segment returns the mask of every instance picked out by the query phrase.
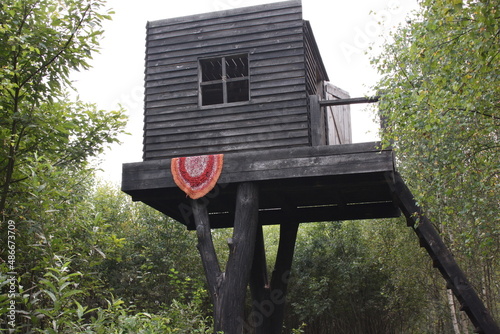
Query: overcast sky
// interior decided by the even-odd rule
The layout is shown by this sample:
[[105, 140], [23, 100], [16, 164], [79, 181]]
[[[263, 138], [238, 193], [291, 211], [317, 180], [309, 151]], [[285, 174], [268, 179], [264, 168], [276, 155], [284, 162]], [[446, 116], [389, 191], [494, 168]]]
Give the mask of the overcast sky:
[[[119, 103], [126, 109], [130, 119], [128, 131], [132, 135], [122, 138], [122, 146], [115, 146], [102, 157], [103, 178], [119, 184], [121, 177], [121, 165], [125, 162], [142, 161], [143, 91], [145, 42], [145, 28], [148, 21], [262, 4], [277, 1], [269, 0], [187, 0], [183, 1], [163, 0], [108, 0], [108, 4], [115, 12], [113, 20], [105, 24], [105, 34], [101, 44], [101, 53], [95, 55], [91, 63], [93, 67], [90, 71], [75, 73], [72, 77], [80, 97], [83, 101], [97, 103], [100, 108], [111, 110], [116, 108]], [[377, 74], [370, 64], [370, 56], [365, 54], [370, 45], [382, 43], [389, 29], [404, 21], [410, 11], [416, 8], [417, 0], [302, 0], [304, 19], [310, 21], [321, 54], [331, 81], [335, 85], [349, 92], [352, 98], [371, 94], [370, 87], [377, 81]], [[372, 122], [373, 116], [362, 107], [352, 108], [353, 142], [377, 141], [377, 126]]]

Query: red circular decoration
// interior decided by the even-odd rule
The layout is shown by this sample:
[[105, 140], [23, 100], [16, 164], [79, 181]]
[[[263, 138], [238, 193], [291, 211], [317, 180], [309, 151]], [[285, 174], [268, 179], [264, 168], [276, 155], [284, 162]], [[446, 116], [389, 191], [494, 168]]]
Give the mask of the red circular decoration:
[[189, 157], [173, 158], [171, 162], [171, 171], [175, 182], [190, 198], [195, 199], [205, 196], [215, 185], [221, 173], [223, 162], [223, 157], [222, 153], [217, 155], [208, 155]]

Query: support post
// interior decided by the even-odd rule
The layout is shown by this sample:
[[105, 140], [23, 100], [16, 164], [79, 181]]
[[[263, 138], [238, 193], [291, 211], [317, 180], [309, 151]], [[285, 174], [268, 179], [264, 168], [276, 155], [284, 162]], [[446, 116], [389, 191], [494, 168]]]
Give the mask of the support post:
[[264, 239], [262, 226], [260, 226], [257, 231], [253, 260], [249, 284], [252, 297], [252, 311], [248, 317], [248, 322], [255, 330], [255, 334], [268, 334], [269, 324], [269, 317], [274, 311], [274, 307], [271, 302], [264, 302], [266, 301], [270, 301], [270, 284], [268, 276]]
[[326, 133], [325, 116], [323, 110], [320, 105], [319, 97], [316, 95], [310, 95], [309, 98], [309, 106], [310, 120], [311, 124], [310, 128], [311, 146], [317, 146], [326, 145]]
[[221, 272], [213, 244], [206, 205], [199, 200], [191, 201], [198, 238], [198, 247], [203, 263], [208, 284], [214, 307], [214, 332], [222, 332], [226, 334], [242, 334], [246, 324], [244, 320], [244, 312], [246, 289], [248, 284], [254, 251], [258, 220], [258, 190], [256, 185], [252, 183], [243, 183], [238, 186], [237, 193], [233, 237], [228, 240], [230, 252], [225, 272]]
[[281, 224], [280, 229], [280, 239], [276, 261], [271, 280], [268, 279], [263, 238], [261, 229], [257, 236], [251, 275], [250, 280], [250, 286], [252, 294], [252, 312], [249, 319], [255, 328], [256, 334], [280, 334], [282, 330], [286, 297], [290, 272], [292, 263], [299, 223], [294, 222], [287, 224]]
[[201, 257], [207, 281], [208, 287], [213, 303], [215, 304], [219, 284], [218, 283], [222, 278], [223, 273], [221, 272], [213, 242], [210, 228], [208, 212], [206, 207], [206, 203], [201, 200], [192, 200], [191, 204], [194, 218], [196, 225], [196, 230], [198, 241], [197, 247]]

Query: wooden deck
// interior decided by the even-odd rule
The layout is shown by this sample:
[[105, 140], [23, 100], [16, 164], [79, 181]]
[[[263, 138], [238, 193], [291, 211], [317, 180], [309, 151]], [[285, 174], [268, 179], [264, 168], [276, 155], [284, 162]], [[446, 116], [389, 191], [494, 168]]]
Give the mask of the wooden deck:
[[[395, 217], [400, 215], [400, 211], [394, 203], [386, 176], [394, 172], [394, 159], [392, 150], [379, 150], [379, 143], [364, 143], [333, 146], [305, 147], [245, 153], [225, 154], [222, 174], [216, 187], [202, 199], [208, 202], [211, 228], [232, 227], [234, 218], [236, 184], [243, 182], [256, 182], [259, 190], [259, 222], [264, 225], [291, 222], [311, 222], [362, 219]], [[122, 190], [133, 197], [133, 201], [141, 201], [193, 229], [194, 225], [189, 198], [175, 185], [170, 170], [170, 159], [123, 164]]]

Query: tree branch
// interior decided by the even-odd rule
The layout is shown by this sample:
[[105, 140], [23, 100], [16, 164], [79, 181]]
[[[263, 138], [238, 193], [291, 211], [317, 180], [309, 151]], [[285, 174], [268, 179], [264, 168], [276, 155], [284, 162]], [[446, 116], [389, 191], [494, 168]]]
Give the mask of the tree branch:
[[54, 56], [44, 63], [33, 73], [24, 80], [19, 86], [19, 89], [25, 85], [37, 75], [45, 69], [49, 67], [52, 63], [56, 61], [59, 57], [68, 47], [82, 26], [87, 14], [90, 11], [91, 5], [90, 3], [86, 8], [81, 18], [78, 22], [75, 28], [67, 40], [62, 47]]
[[479, 115], [486, 117], [491, 118], [498, 121], [499, 119], [500, 121], [500, 117], [499, 117], [489, 114], [477, 111], [478, 110], [469, 110], [472, 112]]
[[499, 119], [500, 121], [500, 117], [490, 114], [478, 111], [473, 109], [469, 110], [468, 110], [464, 108], [451, 108], [447, 110], [451, 111], [455, 110], [462, 111], [469, 111], [476, 114], [489, 118], [491, 118], [498, 121]]

